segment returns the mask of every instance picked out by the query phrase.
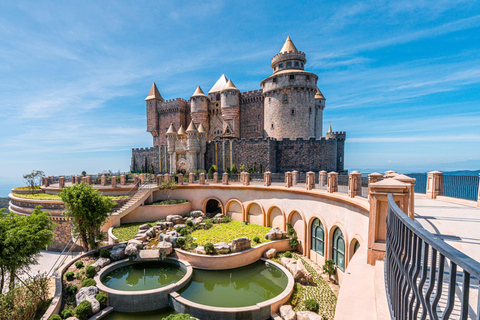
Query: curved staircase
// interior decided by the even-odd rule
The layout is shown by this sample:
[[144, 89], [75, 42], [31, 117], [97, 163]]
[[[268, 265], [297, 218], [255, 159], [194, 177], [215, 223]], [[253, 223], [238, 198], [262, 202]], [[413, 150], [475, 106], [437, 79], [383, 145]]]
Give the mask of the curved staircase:
[[144, 204], [147, 199], [151, 196], [153, 191], [157, 189], [157, 186], [146, 183], [146, 184], [141, 185], [138, 189], [133, 195], [131, 199], [113, 213], [110, 216], [112, 222], [111, 226], [116, 227], [120, 226], [120, 222], [121, 218], [125, 216], [131, 212], [139, 206]]

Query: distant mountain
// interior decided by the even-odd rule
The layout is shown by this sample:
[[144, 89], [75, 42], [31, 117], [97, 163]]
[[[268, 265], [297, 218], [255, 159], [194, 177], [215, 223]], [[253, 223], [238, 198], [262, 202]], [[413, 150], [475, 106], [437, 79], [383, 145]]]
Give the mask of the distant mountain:
[[4, 208], [8, 209], [9, 203], [9, 198], [7, 198], [1, 197], [0, 200], [0, 209]]

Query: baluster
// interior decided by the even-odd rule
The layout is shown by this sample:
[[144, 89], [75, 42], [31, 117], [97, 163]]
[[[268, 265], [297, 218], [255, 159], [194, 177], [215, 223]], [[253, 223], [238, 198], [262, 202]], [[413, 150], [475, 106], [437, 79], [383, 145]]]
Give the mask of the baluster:
[[433, 313], [435, 311], [432, 309], [431, 296], [435, 285], [436, 273], [437, 250], [436, 250], [432, 248], [432, 260], [430, 272], [430, 281], [425, 298], [426, 306], [430, 319], [434, 319]]
[[[424, 298], [423, 293], [423, 287], [426, 281], [427, 277], [428, 262], [429, 250], [429, 244], [425, 242], [422, 261], [421, 263], [422, 265], [422, 276], [419, 285], [419, 292], [421, 293], [420, 298], [421, 296], [422, 312], [421, 319], [426, 319], [426, 314]], [[413, 318], [418, 319], [418, 315], [419, 309], [420, 304], [418, 304], [416, 309], [414, 311], [415, 317]]]
[[463, 273], [463, 288], [461, 300], [461, 319], [467, 319], [468, 314], [469, 302], [470, 281], [470, 273], [464, 270]]
[[456, 275], [457, 265], [452, 261], [450, 261], [451, 266], [450, 267], [450, 274], [449, 281], [447, 305], [446, 306], [444, 312], [442, 316], [442, 319], [449, 319], [450, 316], [454, 306], [455, 295], [456, 283]]
[[433, 312], [433, 319], [435, 320], [439, 320], [438, 316], [437, 307], [442, 294], [443, 286], [444, 269], [445, 263], [445, 257], [444, 255], [440, 253], [439, 268], [438, 280], [437, 284], [437, 288], [436, 292], [432, 306]]
[[422, 246], [422, 242], [420, 238], [414, 233], [414, 248], [412, 251], [413, 258], [412, 261], [412, 266], [414, 266], [413, 274], [411, 283], [413, 292], [412, 294], [412, 298], [410, 301], [408, 308], [408, 319], [413, 319], [413, 306], [415, 302], [419, 303], [419, 295], [417, 283], [417, 278], [420, 271], [421, 251]]

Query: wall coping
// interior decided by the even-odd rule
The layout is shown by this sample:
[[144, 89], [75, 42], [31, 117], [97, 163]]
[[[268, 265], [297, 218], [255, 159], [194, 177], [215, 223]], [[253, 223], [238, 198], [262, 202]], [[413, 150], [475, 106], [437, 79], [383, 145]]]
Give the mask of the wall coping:
[[63, 201], [59, 200], [48, 200], [32, 199], [17, 197], [12, 193], [11, 192], [8, 196], [9, 198], [17, 201], [21, 201], [33, 203], [39, 203], [48, 204], [46, 203], [53, 204], [63, 204]]

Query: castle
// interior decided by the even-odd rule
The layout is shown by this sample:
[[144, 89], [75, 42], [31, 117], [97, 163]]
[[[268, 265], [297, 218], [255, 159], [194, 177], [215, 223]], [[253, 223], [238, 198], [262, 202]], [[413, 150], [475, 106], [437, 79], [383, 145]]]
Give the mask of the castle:
[[274, 73], [261, 81], [259, 90], [240, 92], [231, 80], [222, 75], [206, 95], [199, 85], [189, 100], [178, 98], [170, 100], [164, 100], [154, 82], [146, 98], [147, 120], [147, 130], [153, 136], [153, 147], [132, 149], [131, 171], [136, 172], [171, 173], [202, 170], [207, 170], [213, 165], [217, 166], [219, 172], [226, 172], [228, 168], [244, 166], [259, 171], [283, 172], [291, 170], [312, 171], [326, 170], [327, 171], [344, 172], [344, 144], [346, 136], [345, 132], [332, 132], [331, 125], [324, 138], [322, 134], [323, 112], [325, 105], [325, 98], [317, 86], [318, 75], [305, 71], [306, 53], [297, 50], [289, 36], [280, 52], [272, 58], [271, 65]]

